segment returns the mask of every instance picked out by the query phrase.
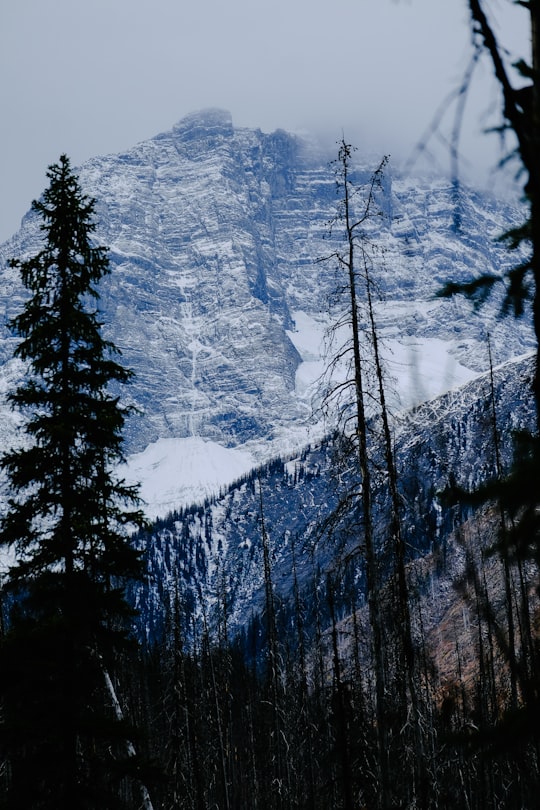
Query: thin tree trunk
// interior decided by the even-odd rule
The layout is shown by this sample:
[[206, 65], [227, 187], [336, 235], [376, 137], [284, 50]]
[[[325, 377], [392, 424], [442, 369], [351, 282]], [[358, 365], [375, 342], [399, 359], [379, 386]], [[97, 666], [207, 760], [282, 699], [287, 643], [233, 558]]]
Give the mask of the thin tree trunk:
[[301, 704], [299, 714], [299, 724], [305, 723], [307, 738], [307, 753], [308, 761], [307, 765], [308, 793], [308, 808], [315, 810], [315, 777], [313, 743], [313, 733], [311, 719], [309, 715], [309, 694], [304, 631], [304, 627], [297, 574], [295, 546], [294, 536], [291, 540], [291, 545], [293, 580], [293, 590], [295, 609], [299, 659]]
[[350, 745], [348, 727], [348, 708], [345, 702], [345, 686], [342, 680], [339, 652], [334, 593], [334, 584], [329, 574], [327, 581], [327, 596], [330, 613], [332, 634], [332, 654], [334, 678], [334, 695], [337, 706], [337, 731], [338, 757], [340, 762], [342, 776], [341, 783], [342, 787], [343, 803], [345, 810], [354, 810], [353, 788], [352, 781], [352, 770], [350, 756]]
[[355, 228], [357, 224], [353, 219], [350, 203], [348, 171], [351, 152], [350, 147], [342, 140], [338, 156], [342, 167], [344, 222], [346, 230], [348, 251], [347, 258], [342, 261], [348, 273], [348, 285], [353, 346], [353, 360], [355, 397], [358, 465], [361, 477], [363, 517], [364, 521], [364, 556], [365, 560], [368, 609], [372, 634], [373, 655], [375, 676], [377, 732], [380, 776], [380, 804], [384, 809], [390, 805], [390, 794], [388, 768], [388, 753], [385, 702], [385, 692], [384, 647], [377, 572], [378, 567], [373, 534], [371, 476], [368, 454], [367, 420], [365, 408], [364, 371], [360, 343], [360, 328], [358, 310], [355, 247]]
[[[102, 666], [102, 671], [107, 692], [111, 701], [117, 722], [123, 722], [124, 718], [122, 709], [115, 690], [114, 685], [107, 669]], [[153, 810], [153, 805], [148, 790], [142, 782], [139, 785], [143, 810]], [[136, 749], [131, 741], [126, 740], [126, 751], [129, 757], [136, 757]]]
[[282, 750], [285, 742], [285, 730], [281, 719], [282, 705], [280, 677], [278, 667], [278, 652], [275, 604], [271, 569], [269, 544], [264, 515], [262, 488], [262, 483], [259, 476], [259, 488], [261, 531], [263, 554], [265, 592], [265, 606], [267, 622], [269, 666], [269, 682], [271, 695], [274, 748], [272, 758], [274, 765], [274, 782], [278, 791], [278, 807], [288, 807], [290, 803], [289, 766], [287, 759], [287, 753]]
[[219, 763], [222, 782], [224, 806], [225, 810], [230, 810], [229, 791], [226, 756], [223, 727], [222, 713], [219, 698], [219, 693], [215, 671], [213, 655], [210, 645], [210, 640], [206, 614], [206, 609], [204, 605], [202, 594], [199, 587], [199, 596], [203, 620], [203, 630], [207, 648], [208, 654], [212, 693], [216, 720], [219, 751]]

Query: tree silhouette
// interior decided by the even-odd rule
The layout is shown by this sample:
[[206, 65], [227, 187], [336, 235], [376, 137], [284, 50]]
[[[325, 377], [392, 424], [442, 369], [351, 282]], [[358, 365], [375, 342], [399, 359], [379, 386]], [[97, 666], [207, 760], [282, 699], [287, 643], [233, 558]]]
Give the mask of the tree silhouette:
[[42, 219], [43, 247], [33, 258], [12, 261], [31, 296], [9, 326], [20, 339], [15, 355], [28, 364], [27, 376], [9, 399], [25, 416], [23, 445], [6, 453], [1, 460], [13, 493], [0, 528], [0, 542], [14, 550], [16, 558], [2, 587], [8, 622], [0, 651], [0, 684], [3, 700], [2, 742], [9, 764], [10, 777], [5, 802], [8, 807], [72, 808], [120, 806], [121, 780], [136, 764], [114, 688], [115, 661], [127, 644], [131, 612], [124, 597], [123, 582], [141, 574], [138, 554], [129, 542], [126, 526], [143, 524], [136, 488], [126, 486], [112, 471], [122, 457], [122, 429], [127, 414], [109, 385], [127, 382], [131, 374], [116, 362], [117, 349], [101, 336], [96, 284], [110, 271], [105, 247], [92, 247], [94, 201], [84, 197], [66, 156], [49, 168], [50, 186], [31, 207]]

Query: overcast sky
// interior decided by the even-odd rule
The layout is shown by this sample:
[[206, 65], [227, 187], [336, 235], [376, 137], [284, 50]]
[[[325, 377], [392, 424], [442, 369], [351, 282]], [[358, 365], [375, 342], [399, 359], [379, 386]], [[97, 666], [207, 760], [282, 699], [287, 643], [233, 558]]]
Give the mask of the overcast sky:
[[[65, 151], [76, 166], [91, 156], [117, 152], [167, 129], [186, 114], [209, 106], [231, 110], [234, 125], [311, 132], [331, 141], [344, 134], [361, 149], [382, 155], [390, 152], [396, 164], [408, 157], [427, 129], [442, 101], [460, 82], [471, 53], [467, 0], [0, 0], [0, 243], [17, 230], [22, 216], [46, 185], [45, 170]], [[482, 129], [497, 119], [486, 117], [486, 111], [497, 109], [497, 94], [487, 62], [477, 73], [463, 149], [470, 161], [483, 167], [482, 183], [498, 156], [496, 138], [482, 135]], [[527, 13], [507, 0], [486, 0], [496, 17], [496, 30], [515, 55], [528, 57]]]

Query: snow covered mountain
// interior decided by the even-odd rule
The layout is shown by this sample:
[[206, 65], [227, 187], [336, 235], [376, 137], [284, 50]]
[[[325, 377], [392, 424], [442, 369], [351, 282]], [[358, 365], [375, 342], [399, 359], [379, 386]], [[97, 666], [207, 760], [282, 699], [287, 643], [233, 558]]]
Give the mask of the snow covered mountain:
[[[229, 632], [244, 631], [252, 618], [263, 613], [265, 601], [263, 530], [267, 541], [274, 596], [286, 627], [288, 611], [293, 609], [295, 587], [308, 605], [312, 605], [314, 588], [323, 587], [327, 572], [335, 568], [336, 560], [353, 556], [358, 544], [360, 514], [349, 499], [342, 518], [328, 522], [329, 515], [338, 512], [338, 504], [360, 486], [342, 456], [336, 465], [336, 441], [326, 440], [288, 458], [276, 460], [238, 481], [220, 496], [167, 517], [139, 539], [148, 567], [148, 585], [134, 597], [141, 614], [141, 630], [150, 638], [158, 637], [176, 594], [180, 591], [185, 609], [186, 630], [189, 634], [190, 620], [203, 603], [215, 628], [226, 614]], [[535, 367], [532, 355], [502, 364], [493, 374], [493, 399], [489, 371], [461, 387], [400, 415], [395, 424], [395, 449], [402, 508], [402, 525], [409, 561], [434, 553], [444, 560], [451, 532], [468, 516], [471, 508], [440, 496], [452, 483], [470, 492], [496, 473], [496, 457], [493, 436], [493, 409], [497, 416], [500, 459], [506, 470], [511, 463], [515, 430], [535, 427], [535, 413], [531, 383]], [[374, 527], [382, 567], [388, 530], [389, 500], [388, 486], [384, 477], [374, 492]], [[358, 555], [358, 591], [364, 592], [362, 555]]]
[[[330, 159], [313, 144], [286, 133], [234, 128], [228, 112], [208, 110], [188, 116], [168, 131], [121, 154], [94, 158], [79, 168], [80, 183], [87, 194], [97, 199], [97, 242], [109, 246], [112, 272], [100, 289], [105, 333], [122, 351], [124, 364], [136, 372], [127, 396], [143, 413], [129, 422], [127, 431], [128, 477], [142, 481], [149, 516], [155, 517], [210, 494], [261, 462], [288, 453], [321, 436], [330, 426], [312, 419], [312, 404], [325, 363], [325, 332], [339, 312], [330, 305], [339, 281], [334, 263], [316, 261], [332, 252], [327, 225], [335, 216], [338, 197]], [[401, 410], [469, 380], [487, 368], [486, 332], [490, 332], [495, 364], [528, 352], [534, 340], [527, 322], [496, 322], [497, 300], [474, 316], [464, 301], [435, 299], [435, 293], [447, 279], [463, 280], [487, 271], [501, 274], [514, 259], [493, 238], [522, 219], [520, 211], [477, 192], [461, 188], [457, 204], [455, 191], [447, 181], [400, 178], [389, 170], [378, 200], [381, 211], [377, 236], [380, 257], [375, 268], [381, 294], [376, 316], [394, 386], [393, 409]], [[15, 339], [5, 329], [5, 321], [19, 311], [24, 295], [16, 272], [6, 265], [10, 257], [24, 258], [39, 249], [39, 221], [29, 212], [18, 232], [0, 248], [0, 398], [14, 385], [24, 369], [11, 358]], [[1, 404], [0, 437], [5, 447], [16, 437], [17, 419]], [[359, 159], [355, 179], [365, 183], [375, 166]]]

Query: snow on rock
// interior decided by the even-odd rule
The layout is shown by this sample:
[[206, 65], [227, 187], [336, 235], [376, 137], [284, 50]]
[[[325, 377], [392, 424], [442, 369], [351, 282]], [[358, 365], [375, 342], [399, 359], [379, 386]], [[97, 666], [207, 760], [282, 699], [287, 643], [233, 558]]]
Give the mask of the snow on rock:
[[295, 383], [295, 389], [299, 398], [311, 402], [320, 390], [326, 366], [326, 360], [325, 337], [328, 326], [327, 321], [310, 315], [301, 310], [291, 312], [294, 323], [294, 329], [286, 332], [300, 356], [301, 361], [296, 370]]
[[[228, 112], [209, 110], [190, 115], [171, 129], [120, 154], [92, 158], [79, 169], [82, 190], [96, 199], [96, 241], [110, 248], [111, 273], [100, 286], [100, 315], [106, 337], [122, 350], [122, 363], [135, 372], [132, 384], [120, 394], [142, 414], [130, 417], [125, 429], [126, 454], [138, 457], [148, 448], [149, 464], [141, 472], [146, 500], [161, 510], [176, 507], [175, 499], [201, 499], [223, 481], [214, 468], [230, 467], [229, 480], [243, 470], [244, 457], [266, 460], [273, 455], [286, 455], [327, 426], [313, 423], [312, 408], [320, 397], [329, 355], [325, 332], [341, 315], [335, 291], [344, 285], [334, 261], [318, 261], [341, 247], [337, 224], [329, 242], [328, 223], [336, 216], [337, 195], [330, 159], [309, 143], [280, 130], [273, 133], [234, 127]], [[446, 280], [464, 281], [486, 272], [500, 275], [522, 259], [491, 238], [521, 222], [523, 211], [462, 187], [459, 201], [447, 180], [402, 179], [388, 171], [378, 201], [383, 212], [369, 232], [379, 258], [372, 269], [377, 287], [375, 314], [380, 341], [388, 361], [389, 387], [396, 387], [391, 406], [400, 409], [433, 397], [487, 369], [486, 333], [491, 331], [493, 363], [501, 363], [532, 349], [535, 339], [527, 319], [493, 322], [502, 302], [499, 293], [477, 314], [462, 300], [435, 297]], [[4, 324], [19, 312], [26, 294], [8, 258], [32, 256], [42, 244], [37, 215], [28, 213], [19, 232], [0, 248], [0, 384], [15, 343]], [[194, 484], [187, 460], [193, 437], [198, 438], [202, 461]], [[360, 159], [350, 175], [359, 184], [369, 181], [372, 166]], [[5, 389], [0, 385], [0, 414], [5, 412]], [[10, 390], [18, 381], [7, 371]], [[461, 227], [454, 222], [458, 204]]]

